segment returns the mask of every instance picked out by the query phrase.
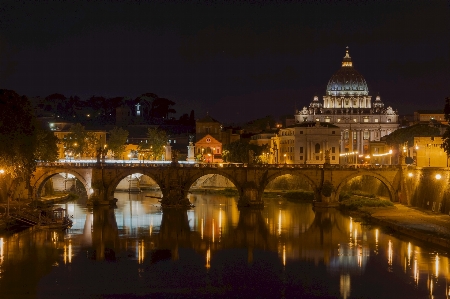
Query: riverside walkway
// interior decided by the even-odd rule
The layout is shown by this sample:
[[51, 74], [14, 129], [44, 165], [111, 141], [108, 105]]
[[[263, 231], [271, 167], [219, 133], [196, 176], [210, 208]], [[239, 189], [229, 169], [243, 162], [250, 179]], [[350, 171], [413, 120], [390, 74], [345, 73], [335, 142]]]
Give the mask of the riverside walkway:
[[392, 207], [374, 208], [364, 208], [356, 213], [362, 215], [368, 218], [371, 223], [385, 227], [402, 234], [407, 235], [416, 239], [431, 243], [446, 248], [450, 248], [450, 216], [446, 214], [438, 213], [429, 210], [425, 210], [407, 206], [400, 204], [396, 204]]

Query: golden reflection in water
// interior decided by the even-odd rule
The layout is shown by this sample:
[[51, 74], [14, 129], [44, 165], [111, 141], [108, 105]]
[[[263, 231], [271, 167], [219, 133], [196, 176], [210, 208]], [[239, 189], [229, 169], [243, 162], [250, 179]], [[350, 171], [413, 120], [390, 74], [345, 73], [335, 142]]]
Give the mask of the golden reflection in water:
[[278, 235], [281, 236], [281, 232], [282, 220], [281, 209], [279, 210], [278, 221]]
[[439, 272], [439, 259], [438, 254], [436, 254], [435, 261], [435, 274], [436, 278], [438, 278]]
[[55, 230], [54, 232], [53, 230], [52, 235], [52, 237], [51, 238], [53, 243], [56, 244], [58, 240], [58, 235]]
[[219, 213], [219, 242], [220, 244], [222, 233], [222, 210], [220, 206]]
[[141, 264], [144, 262], [145, 254], [145, 247], [144, 240], [140, 240], [142, 241], [138, 242], [138, 263]]
[[215, 231], [214, 219], [212, 219], [212, 241], [214, 244], [215, 240], [215, 234], [214, 229]]
[[283, 248], [283, 266], [287, 265], [286, 264], [286, 247], [284, 243]]
[[355, 228], [354, 235], [354, 245], [357, 246], [357, 241], [358, 233], [357, 228]]
[[362, 250], [361, 246], [359, 246], [357, 252], [358, 255], [357, 260], [358, 265], [361, 269], [362, 265]]
[[391, 266], [392, 266], [393, 256], [393, 247], [392, 242], [393, 241], [389, 240], [388, 247], [388, 265]]
[[351, 286], [351, 279], [349, 274], [341, 274], [340, 279], [340, 293], [341, 297], [345, 299], [349, 297], [350, 296]]
[[64, 244], [64, 264], [71, 263], [72, 261], [72, 244], [70, 239], [69, 238], [69, 243], [68, 245]]
[[416, 285], [418, 285], [419, 279], [419, 275], [418, 262], [416, 257], [414, 260], [414, 280], [416, 283]]
[[201, 218], [201, 228], [200, 226], [201, 232], [201, 238], [203, 241], [204, 231], [204, 220], [205, 219]]
[[411, 255], [412, 251], [411, 248], [411, 244], [412, 243], [408, 242], [408, 266], [410, 266]]
[[3, 262], [4, 248], [4, 243], [3, 238], [0, 238], [0, 266]]
[[206, 268], [209, 269], [210, 267], [210, 253], [211, 255], [210, 251], [210, 248], [208, 248], [206, 254]]

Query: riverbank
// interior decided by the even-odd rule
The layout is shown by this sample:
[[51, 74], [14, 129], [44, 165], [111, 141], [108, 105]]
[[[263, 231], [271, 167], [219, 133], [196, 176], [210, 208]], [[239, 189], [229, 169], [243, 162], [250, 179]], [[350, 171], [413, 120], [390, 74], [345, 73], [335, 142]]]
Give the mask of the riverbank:
[[394, 206], [388, 207], [363, 207], [358, 210], [345, 212], [349, 215], [353, 217], [358, 221], [364, 221], [374, 225], [378, 225], [389, 229], [395, 232], [409, 236], [419, 240], [427, 242], [446, 248], [450, 248], [450, 216], [446, 214], [438, 213], [413, 207], [407, 206], [400, 204], [394, 204]]

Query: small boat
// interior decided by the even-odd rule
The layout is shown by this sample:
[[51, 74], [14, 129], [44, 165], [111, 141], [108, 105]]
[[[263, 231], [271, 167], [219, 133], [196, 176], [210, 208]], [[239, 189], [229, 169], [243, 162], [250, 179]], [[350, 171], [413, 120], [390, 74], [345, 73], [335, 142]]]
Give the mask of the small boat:
[[28, 209], [22, 210], [17, 213], [11, 215], [11, 218], [15, 220], [16, 223], [25, 226], [30, 226], [28, 227], [37, 226], [38, 228], [57, 229], [66, 229], [72, 226], [73, 222], [70, 218], [66, 213], [66, 209], [60, 207], [52, 209], [53, 208], [45, 209], [33, 209], [35, 210]]

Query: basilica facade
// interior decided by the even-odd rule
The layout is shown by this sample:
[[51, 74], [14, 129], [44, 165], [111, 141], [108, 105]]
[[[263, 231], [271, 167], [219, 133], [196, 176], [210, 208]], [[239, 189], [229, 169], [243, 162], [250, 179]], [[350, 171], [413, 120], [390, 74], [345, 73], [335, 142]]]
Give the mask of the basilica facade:
[[343, 59], [341, 68], [332, 76], [328, 83], [325, 94], [321, 103], [316, 95], [309, 106], [295, 112], [295, 124], [320, 122], [334, 124], [340, 128], [341, 134], [339, 147], [341, 158], [344, 156], [348, 163], [355, 163], [358, 156], [384, 154], [382, 153], [371, 153], [370, 142], [380, 141], [380, 138], [393, 132], [399, 127], [398, 116], [398, 112], [389, 106], [387, 108], [381, 100], [380, 96], [376, 96], [374, 101], [369, 92], [368, 86], [363, 76], [355, 69], [347, 48], [346, 53]]

